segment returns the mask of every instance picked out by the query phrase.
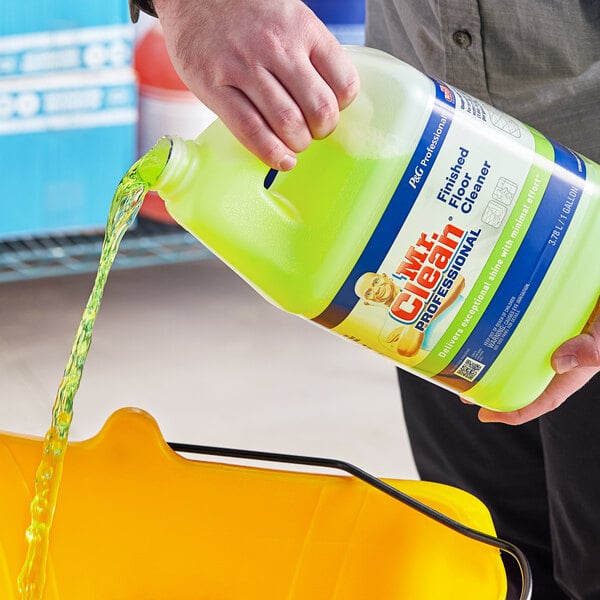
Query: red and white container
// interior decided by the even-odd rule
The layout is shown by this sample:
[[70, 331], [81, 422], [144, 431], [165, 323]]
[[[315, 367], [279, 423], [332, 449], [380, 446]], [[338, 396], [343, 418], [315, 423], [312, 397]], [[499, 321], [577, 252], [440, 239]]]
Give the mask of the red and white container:
[[[160, 23], [156, 21], [140, 38], [136, 45], [134, 57], [134, 65], [138, 76], [139, 94], [138, 155], [141, 156], [151, 149], [158, 139], [164, 135], [175, 135], [188, 139], [195, 139], [217, 116], [199, 100], [179, 78], [168, 55]], [[163, 222], [175, 223], [164, 207], [164, 202], [153, 192], [149, 192], [146, 197], [140, 213], [144, 216]]]

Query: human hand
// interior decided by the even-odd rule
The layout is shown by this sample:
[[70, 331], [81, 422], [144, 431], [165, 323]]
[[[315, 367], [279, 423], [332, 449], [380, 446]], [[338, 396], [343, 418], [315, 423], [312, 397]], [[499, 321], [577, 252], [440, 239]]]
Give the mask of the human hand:
[[239, 141], [270, 167], [280, 170], [289, 170], [296, 165], [296, 153], [306, 149], [312, 140], [326, 137], [337, 125], [340, 110], [350, 104], [359, 91], [359, 77], [353, 65], [335, 38], [307, 6], [299, 0], [154, 0], [154, 6], [160, 18], [169, 55], [181, 79], [202, 102], [218, 115]]
[[541, 395], [532, 403], [519, 410], [502, 413], [483, 408], [478, 411], [479, 419], [484, 422], [495, 422], [513, 425], [518, 425], [534, 419], [557, 408], [570, 396], [591, 379], [596, 373], [600, 372], [600, 299], [585, 327], [583, 333], [563, 343], [554, 353], [551, 358], [552, 366], [556, 374]]

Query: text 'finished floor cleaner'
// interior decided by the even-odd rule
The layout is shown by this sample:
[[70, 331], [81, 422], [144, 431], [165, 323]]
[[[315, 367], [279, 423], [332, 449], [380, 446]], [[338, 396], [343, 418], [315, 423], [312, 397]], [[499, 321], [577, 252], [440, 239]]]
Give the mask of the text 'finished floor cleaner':
[[600, 261], [589, 259], [599, 255], [600, 207], [600, 167], [511, 117], [449, 85], [430, 78], [385, 53], [365, 48], [347, 48], [360, 73], [363, 89], [353, 104], [341, 114], [338, 129], [328, 138], [313, 143], [290, 172], [271, 172], [235, 140], [219, 120], [192, 142], [175, 137], [162, 139], [148, 155], [164, 163], [164, 170], [152, 186], [162, 196], [171, 215], [275, 305], [300, 315], [395, 360], [401, 366], [456, 392], [478, 404], [502, 411], [518, 409], [536, 399], [552, 378], [550, 355], [561, 343], [581, 332], [600, 293]]

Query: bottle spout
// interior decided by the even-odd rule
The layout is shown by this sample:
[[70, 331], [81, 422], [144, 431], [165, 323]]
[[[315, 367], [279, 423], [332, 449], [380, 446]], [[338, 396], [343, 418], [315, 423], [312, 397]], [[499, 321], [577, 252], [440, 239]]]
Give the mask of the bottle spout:
[[156, 144], [143, 156], [138, 160], [137, 172], [140, 179], [146, 184], [149, 189], [152, 189], [158, 181], [170, 159], [173, 147], [173, 139], [169, 136], [165, 136], [160, 138]]

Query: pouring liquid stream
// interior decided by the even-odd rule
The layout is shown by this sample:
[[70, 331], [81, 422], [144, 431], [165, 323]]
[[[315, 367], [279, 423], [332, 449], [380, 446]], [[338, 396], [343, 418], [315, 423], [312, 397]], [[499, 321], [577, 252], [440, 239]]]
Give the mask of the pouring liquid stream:
[[123, 237], [137, 215], [149, 186], [142, 176], [139, 168], [143, 160], [147, 172], [152, 170], [152, 156], [147, 155], [136, 162], [123, 177], [115, 192], [109, 212], [96, 278], [76, 333], [72, 349], [53, 405], [51, 425], [44, 438], [41, 460], [36, 473], [33, 499], [30, 506], [31, 520], [26, 532], [27, 552], [17, 583], [19, 600], [41, 600], [44, 592], [49, 545], [49, 537], [57, 501], [69, 431], [73, 415], [73, 400], [79, 387], [86, 359], [92, 340], [92, 329], [97, 316], [107, 278]]

